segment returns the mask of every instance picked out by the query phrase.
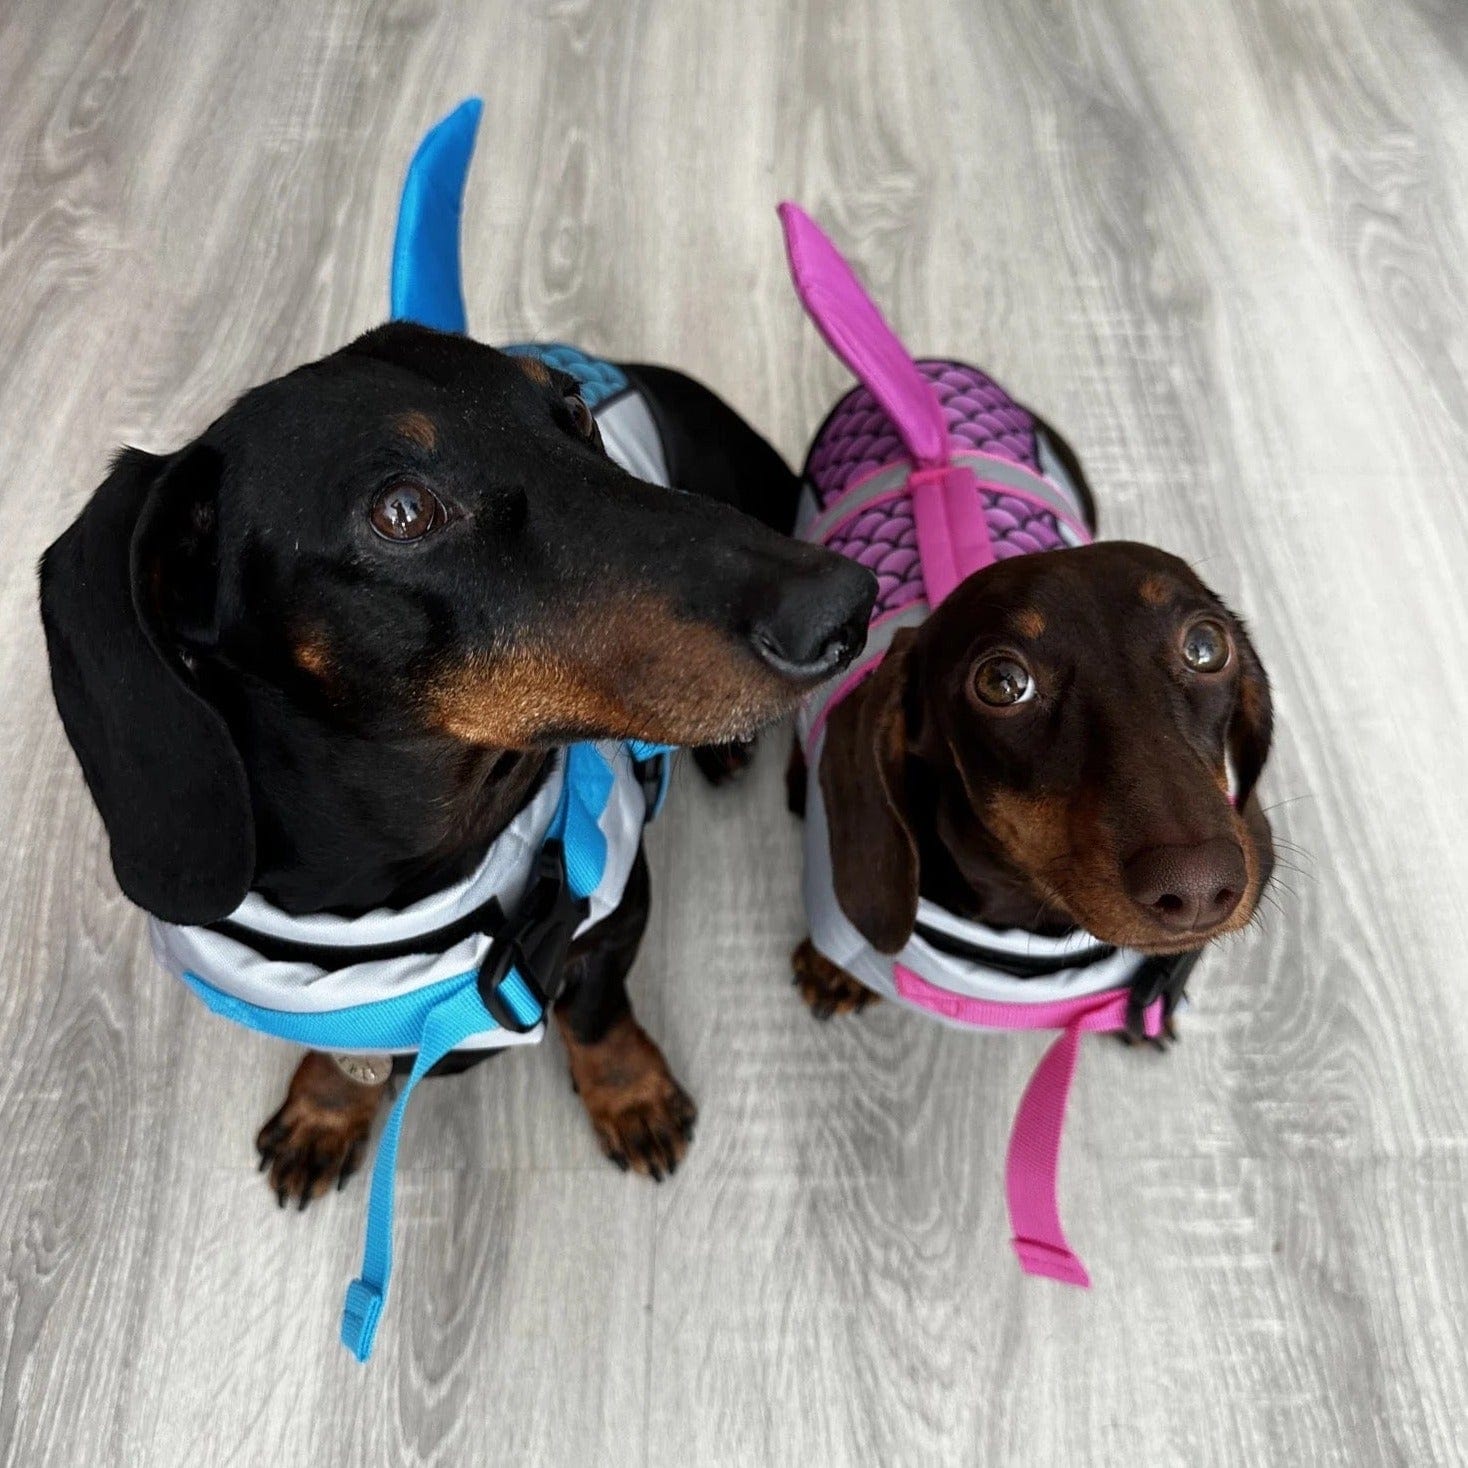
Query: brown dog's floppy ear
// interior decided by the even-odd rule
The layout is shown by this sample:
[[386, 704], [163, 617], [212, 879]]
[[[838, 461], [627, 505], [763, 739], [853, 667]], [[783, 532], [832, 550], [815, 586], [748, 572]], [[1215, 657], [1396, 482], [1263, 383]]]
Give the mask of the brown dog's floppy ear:
[[918, 906], [918, 851], [908, 818], [906, 782], [907, 733], [904, 700], [910, 632], [899, 632], [877, 672], [838, 705], [830, 716], [820, 760], [821, 789], [828, 826], [834, 890], [842, 911], [879, 952], [896, 953], [912, 934]]
[[113, 867], [123, 892], [139, 906], [169, 921], [194, 924], [217, 920], [238, 905], [253, 878], [255, 851], [253, 820], [243, 764], [221, 715], [197, 692], [160, 622], [161, 607], [178, 589], [167, 585], [166, 560], [184, 558], [191, 579], [214, 581], [213, 515], [220, 470], [216, 452], [197, 446], [167, 460], [126, 449], [76, 521], [47, 551], [41, 563], [41, 606], [57, 708], [109, 836]]
[[1241, 622], [1239, 622], [1236, 648], [1240, 661], [1240, 676], [1237, 694], [1227, 733], [1228, 753], [1235, 783], [1235, 804], [1241, 810], [1252, 792], [1267, 759], [1271, 745], [1273, 718], [1272, 701], [1268, 677]]

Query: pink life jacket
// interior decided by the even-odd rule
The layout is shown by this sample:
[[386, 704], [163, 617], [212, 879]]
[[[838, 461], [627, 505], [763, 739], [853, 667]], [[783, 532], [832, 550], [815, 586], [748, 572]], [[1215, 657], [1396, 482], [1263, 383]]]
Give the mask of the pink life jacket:
[[[1006, 1189], [1014, 1248], [1024, 1271], [1087, 1287], [1090, 1276], [1065, 1239], [1056, 1199], [1059, 1148], [1080, 1033], [1124, 1028], [1131, 989], [1146, 965], [1182, 963], [1116, 948], [1083, 931], [1057, 938], [974, 923], [921, 898], [915, 932], [896, 955], [878, 953], [846, 917], [835, 894], [818, 768], [826, 718], [834, 706], [879, 665], [897, 629], [917, 624], [964, 579], [999, 559], [1090, 543], [1090, 500], [1034, 417], [977, 368], [951, 361], [913, 361], [825, 234], [794, 203], [779, 208], [796, 292], [826, 341], [860, 380], [825, 420], [808, 453], [796, 534], [853, 557], [875, 572], [880, 583], [866, 651], [851, 670], [810, 696], [797, 726], [808, 766], [804, 892], [812, 942], [821, 953], [876, 992], [958, 1027], [988, 1030], [1060, 1030], [1023, 1093], [1013, 1126], [1006, 1164]], [[1155, 1000], [1143, 1011], [1146, 1034], [1160, 1033], [1163, 1002]]]

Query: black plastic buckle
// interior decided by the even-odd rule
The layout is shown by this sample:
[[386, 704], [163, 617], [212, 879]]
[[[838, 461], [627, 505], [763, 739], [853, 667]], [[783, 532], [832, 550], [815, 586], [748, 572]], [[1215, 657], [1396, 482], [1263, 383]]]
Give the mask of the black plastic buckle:
[[[529, 883], [516, 912], [495, 937], [476, 982], [483, 1005], [499, 1025], [513, 1033], [528, 1033], [543, 1019], [563, 987], [566, 952], [575, 931], [589, 910], [587, 900], [575, 897], [569, 885], [561, 841], [549, 840], [542, 847]], [[520, 1019], [499, 990], [513, 968], [539, 1003], [541, 1015], [528, 1023]]]

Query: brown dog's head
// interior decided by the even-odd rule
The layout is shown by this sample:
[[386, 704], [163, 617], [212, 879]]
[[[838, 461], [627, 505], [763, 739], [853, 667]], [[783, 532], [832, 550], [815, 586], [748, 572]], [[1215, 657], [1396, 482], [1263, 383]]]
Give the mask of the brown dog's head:
[[1038, 929], [1077, 924], [1109, 943], [1161, 954], [1192, 950], [1249, 922], [1272, 867], [1271, 835], [1253, 792], [1271, 743], [1269, 682], [1242, 623], [1178, 558], [1139, 543], [1110, 542], [1002, 561], [968, 578], [916, 631], [899, 634], [880, 669], [831, 713], [821, 771], [838, 899], [851, 920], [880, 951], [896, 952], [913, 931], [919, 893], [994, 924]]

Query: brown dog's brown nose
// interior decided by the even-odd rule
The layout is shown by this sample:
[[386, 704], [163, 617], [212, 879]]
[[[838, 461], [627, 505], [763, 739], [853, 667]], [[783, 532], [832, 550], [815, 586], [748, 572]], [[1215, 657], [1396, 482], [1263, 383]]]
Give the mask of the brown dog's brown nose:
[[1124, 886], [1129, 896], [1162, 926], [1177, 932], [1205, 932], [1226, 920], [1237, 908], [1248, 880], [1243, 853], [1237, 842], [1226, 836], [1191, 845], [1169, 845], [1146, 848], [1129, 859], [1123, 869]]

